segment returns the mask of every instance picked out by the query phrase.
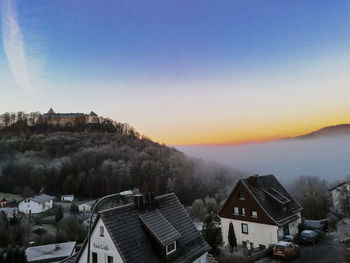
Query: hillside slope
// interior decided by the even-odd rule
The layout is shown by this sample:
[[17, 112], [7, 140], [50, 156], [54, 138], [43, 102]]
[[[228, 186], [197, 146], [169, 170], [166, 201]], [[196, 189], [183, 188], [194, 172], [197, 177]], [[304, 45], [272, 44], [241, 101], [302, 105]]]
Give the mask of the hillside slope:
[[128, 133], [109, 132], [97, 130], [92, 132], [86, 129], [82, 131], [52, 131], [53, 127], [42, 132], [35, 129], [17, 125], [16, 129], [7, 128], [6, 132], [0, 131], [0, 192], [9, 192], [27, 195], [35, 193], [44, 187], [47, 193], [55, 194], [72, 193], [81, 196], [96, 197], [138, 187], [142, 192], [154, 191], [156, 195], [174, 191], [185, 204], [191, 204], [194, 199], [217, 195], [225, 196], [227, 191], [242, 174], [230, 168], [192, 158], [175, 149], [154, 142], [147, 138]]
[[293, 138], [300, 139], [309, 139], [322, 137], [326, 137], [342, 135], [350, 135], [350, 124], [341, 124], [339, 125], [329, 126], [307, 134], [295, 137]]

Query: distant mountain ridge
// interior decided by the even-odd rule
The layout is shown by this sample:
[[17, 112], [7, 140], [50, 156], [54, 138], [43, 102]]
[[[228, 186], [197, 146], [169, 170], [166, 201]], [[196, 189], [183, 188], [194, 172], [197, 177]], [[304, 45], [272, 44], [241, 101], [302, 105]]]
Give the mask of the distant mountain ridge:
[[350, 124], [340, 124], [338, 125], [328, 126], [320, 129], [318, 130], [304, 135], [293, 137], [293, 139], [310, 139], [322, 137], [326, 137], [344, 135], [350, 135]]

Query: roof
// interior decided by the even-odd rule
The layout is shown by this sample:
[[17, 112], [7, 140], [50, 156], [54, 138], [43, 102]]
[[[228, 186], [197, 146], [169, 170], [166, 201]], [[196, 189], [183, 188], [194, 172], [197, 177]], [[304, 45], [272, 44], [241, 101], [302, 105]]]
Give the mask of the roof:
[[287, 246], [291, 244], [291, 242], [284, 241], [280, 241], [275, 244], [276, 245]]
[[350, 181], [345, 181], [340, 183], [339, 183], [328, 189], [328, 191], [333, 191], [333, 190], [346, 184], [350, 184]]
[[[277, 225], [281, 226], [285, 224], [299, 218], [299, 216], [295, 214], [303, 209], [295, 200], [285, 189], [276, 178], [274, 175], [266, 175], [264, 176], [257, 176], [256, 178], [257, 182], [254, 186], [249, 183], [249, 178], [242, 179], [240, 180], [243, 184], [253, 196], [259, 204], [267, 214]], [[271, 197], [277, 201], [282, 204], [288, 204], [288, 210], [284, 212], [280, 212], [282, 210], [271, 201]]]
[[[191, 262], [207, 252], [210, 248], [194, 225], [185, 209], [174, 193], [161, 196], [155, 198], [155, 207], [149, 207], [142, 209], [138, 209], [133, 203], [101, 211], [99, 215], [106, 227], [121, 256], [125, 262], [163, 262], [159, 254], [152, 244], [153, 238], [149, 233], [149, 230], [158, 235], [159, 240], [165, 243], [174, 238], [179, 238], [177, 242], [177, 253], [172, 255], [172, 257], [167, 259], [167, 262]], [[165, 231], [171, 238], [166, 237], [162, 232], [161, 228], [165, 228]]]
[[4, 211], [6, 213], [4, 214], [9, 214], [14, 212], [17, 211], [18, 208], [16, 207], [2, 207], [4, 208], [0, 208], [0, 211]]
[[95, 112], [91, 111], [89, 115], [92, 116], [98, 116]]
[[78, 253], [76, 253], [71, 256], [59, 262], [60, 263], [74, 263], [78, 255]]
[[172, 242], [173, 242], [181, 238], [181, 236], [176, 230], [165, 218], [159, 211], [160, 210], [156, 210], [140, 215], [139, 216], [139, 217], [146, 228], [154, 238], [156, 238], [159, 243], [164, 247]]
[[[54, 259], [61, 260], [65, 259], [65, 258], [70, 256], [75, 252], [76, 242], [66, 242], [64, 243], [52, 244], [40, 246], [28, 247], [25, 252], [26, 252], [28, 262], [40, 262], [40, 260]], [[56, 246], [60, 246], [57, 250]]]
[[90, 205], [91, 206], [95, 204], [96, 202], [96, 200], [92, 200], [90, 201], [89, 201], [85, 203], [80, 204], [79, 206], [82, 205]]
[[44, 194], [39, 194], [41, 195], [37, 195], [32, 197], [27, 198], [27, 199], [40, 203], [44, 203], [48, 201], [52, 200], [56, 197]]

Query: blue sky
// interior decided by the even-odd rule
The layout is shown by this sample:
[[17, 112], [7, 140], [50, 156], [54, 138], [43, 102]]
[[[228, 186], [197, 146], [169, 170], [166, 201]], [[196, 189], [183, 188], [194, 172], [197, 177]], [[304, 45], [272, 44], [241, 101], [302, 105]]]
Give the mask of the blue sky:
[[[344, 1], [198, 1], [178, 1], [156, 0], [152, 1], [78, 0], [37, 0], [33, 1], [15, 0], [3, 0], [1, 16], [0, 69], [1, 89], [0, 112], [23, 110], [28, 112], [36, 110], [45, 111], [51, 106], [57, 111], [88, 111], [93, 110], [102, 115], [129, 122], [143, 133], [159, 141], [172, 144], [221, 143], [266, 139], [289, 133], [278, 129], [290, 117], [297, 130], [291, 130], [290, 134], [313, 129], [324, 124], [346, 121], [346, 117], [350, 110], [343, 98], [349, 95], [347, 67], [349, 63], [350, 1]], [[243, 138], [244, 131], [261, 128], [263, 132]], [[19, 32], [12, 42], [7, 39], [15, 29], [9, 19], [18, 26]], [[273, 131], [269, 133], [258, 123], [265, 117], [266, 123]], [[326, 121], [308, 122], [318, 115], [327, 115]], [[23, 50], [23, 57], [17, 57]], [[182, 127], [182, 132], [177, 131], [178, 127]]]

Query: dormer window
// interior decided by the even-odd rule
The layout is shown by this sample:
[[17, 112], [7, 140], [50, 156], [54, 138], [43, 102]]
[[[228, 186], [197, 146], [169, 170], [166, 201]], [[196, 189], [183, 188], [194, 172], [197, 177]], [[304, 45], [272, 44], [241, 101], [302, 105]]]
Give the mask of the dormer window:
[[177, 241], [173, 242], [167, 245], [166, 248], [166, 254], [169, 255], [174, 252], [176, 251], [176, 242]]
[[239, 200], [245, 200], [245, 197], [244, 192], [239, 192], [238, 194]]
[[102, 226], [100, 226], [100, 237], [104, 237], [104, 227]]

